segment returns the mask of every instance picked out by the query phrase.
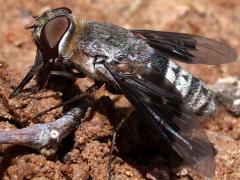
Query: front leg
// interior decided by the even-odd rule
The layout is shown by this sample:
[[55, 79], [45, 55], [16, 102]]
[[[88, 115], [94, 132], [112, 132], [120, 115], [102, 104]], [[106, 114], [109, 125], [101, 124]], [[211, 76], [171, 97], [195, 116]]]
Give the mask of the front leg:
[[41, 69], [44, 63], [45, 65], [45, 62], [44, 62], [42, 54], [38, 48], [37, 50], [34, 64], [33, 65], [30, 70], [20, 83], [14, 90], [10, 95], [10, 97], [14, 97], [18, 95], [22, 90], [25, 86], [27, 84], [28, 84], [31, 79], [36, 75], [40, 68]]

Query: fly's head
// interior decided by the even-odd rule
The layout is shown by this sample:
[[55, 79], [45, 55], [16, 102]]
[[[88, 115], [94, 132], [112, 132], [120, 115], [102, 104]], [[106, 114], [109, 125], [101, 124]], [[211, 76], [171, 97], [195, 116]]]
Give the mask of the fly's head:
[[43, 57], [43, 60], [46, 61], [53, 59], [59, 58], [63, 53], [67, 47], [71, 39], [76, 27], [76, 17], [72, 15], [72, 11], [70, 9], [66, 8], [59, 8], [51, 10], [45, 12], [40, 16], [35, 16], [36, 23], [32, 26], [28, 28], [32, 28], [32, 36], [34, 41], [36, 45]]
[[79, 48], [79, 44], [81, 44], [81, 38], [89, 35], [84, 33], [87, 25], [83, 21], [79, 21], [72, 13], [68, 8], [59, 8], [51, 10], [45, 12], [39, 17], [35, 17], [36, 21], [34, 25], [29, 28], [33, 28], [32, 35], [35, 43], [43, 57], [43, 63], [48, 61], [54, 62], [55, 59], [64, 63], [65, 64], [73, 64], [80, 71], [90, 77], [94, 79], [98, 79], [98, 75], [95, 69], [95, 64], [96, 58], [91, 56], [90, 57]]
[[37, 77], [39, 73], [41, 77], [41, 81], [39, 84], [39, 89], [41, 89], [47, 82], [52, 70], [54, 69], [54, 61], [60, 59], [64, 59], [63, 55], [64, 56], [71, 56], [71, 53], [65, 53], [68, 52], [73, 52], [68, 50], [73, 47], [71, 44], [73, 37], [74, 32], [78, 29], [77, 17], [73, 16], [71, 10], [67, 8], [63, 7], [44, 12], [41, 16], [36, 16], [34, 17], [36, 21], [35, 24], [27, 28], [32, 29], [32, 36], [35, 43], [37, 47], [37, 52], [35, 61], [31, 69], [24, 78], [20, 84], [16, 87], [11, 96], [16, 96], [23, 88], [34, 76]]

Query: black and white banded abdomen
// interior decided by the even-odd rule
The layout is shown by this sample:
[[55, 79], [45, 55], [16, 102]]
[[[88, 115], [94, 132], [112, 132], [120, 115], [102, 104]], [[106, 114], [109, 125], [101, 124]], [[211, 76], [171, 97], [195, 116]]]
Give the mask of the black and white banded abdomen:
[[179, 66], [171, 61], [169, 61], [169, 65], [166, 71], [165, 79], [166, 78], [172, 83], [176, 86], [177, 90], [181, 93], [183, 97], [186, 102], [197, 116], [204, 117], [209, 117], [213, 115], [216, 111], [217, 107], [215, 102], [214, 99], [214, 94], [211, 90], [204, 86], [203, 81], [200, 80], [196, 78], [190, 73], [184, 70]]

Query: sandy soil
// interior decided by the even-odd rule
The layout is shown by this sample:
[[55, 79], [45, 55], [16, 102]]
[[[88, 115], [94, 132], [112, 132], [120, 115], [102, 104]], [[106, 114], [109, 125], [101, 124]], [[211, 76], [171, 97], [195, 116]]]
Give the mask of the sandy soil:
[[[69, 7], [77, 16], [88, 19], [117, 24], [127, 28], [138, 29], [149, 29], [190, 33], [201, 35], [223, 41], [231, 45], [240, 53], [240, 1], [234, 0], [215, 0], [211, 1], [205, 0], [150, 0], [146, 1], [142, 0], [80, 0], [73, 1], [61, 0], [57, 1], [43, 0], [30, 1], [24, 0], [0, 0], [0, 78], [0, 128], [5, 129], [26, 127], [31, 124], [42, 122], [46, 123], [62, 116], [62, 108], [57, 109], [37, 119], [31, 120], [34, 115], [60, 102], [60, 96], [58, 92], [49, 90], [44, 92], [40, 92], [35, 95], [25, 99], [9, 99], [9, 94], [26, 73], [33, 62], [35, 55], [35, 48], [31, 38], [31, 33], [25, 27], [33, 24], [32, 15], [39, 15], [46, 9], [63, 6]], [[78, 129], [64, 141], [56, 154], [51, 157], [46, 157], [29, 148], [10, 145], [0, 145], [0, 179], [107, 179], [107, 164], [111, 141], [111, 131], [125, 112], [129, 104], [124, 97], [110, 95], [111, 101], [106, 97], [101, 99], [90, 117], [85, 118]], [[117, 148], [113, 162], [113, 179], [203, 179], [203, 177], [184, 164], [174, 152], [165, 149], [165, 145], [161, 142], [156, 134], [151, 134], [151, 129], [138, 121], [139, 117], [135, 113], [122, 128], [117, 139]], [[240, 179], [240, 118], [234, 117], [221, 106], [219, 111], [215, 117], [206, 122], [204, 126], [209, 137], [217, 151], [216, 159], [217, 167], [214, 179]], [[238, 61], [227, 65], [210, 66], [196, 65], [182, 65], [188, 70], [211, 86], [219, 77], [240, 76], [240, 65]], [[86, 79], [76, 81], [82, 88], [86, 88], [91, 82]], [[95, 96], [97, 98], [105, 94], [104, 90]]]

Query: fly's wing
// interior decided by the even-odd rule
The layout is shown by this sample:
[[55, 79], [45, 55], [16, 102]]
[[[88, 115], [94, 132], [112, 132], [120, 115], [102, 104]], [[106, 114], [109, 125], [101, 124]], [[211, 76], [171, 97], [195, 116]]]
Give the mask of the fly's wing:
[[234, 49], [227, 45], [223, 43], [214, 40], [199, 36], [187, 34], [170, 32], [166, 32], [146, 30], [132, 30], [133, 33], [142, 37], [148, 41], [149, 45], [160, 51], [164, 55], [180, 61], [185, 63], [196, 64], [207, 64], [212, 65], [217, 64], [228, 63], [233, 61], [236, 59], [237, 55]]
[[[209, 141], [206, 134], [200, 126], [196, 116], [185, 104], [180, 94], [170, 82], [165, 79], [161, 81], [162, 77], [158, 72], [143, 66], [136, 66], [129, 68], [135, 72], [131, 73], [127, 73], [119, 72], [115, 67], [111, 66], [105, 65], [107, 71], [118, 85], [121, 90], [133, 105], [136, 108], [142, 112], [147, 118], [155, 123], [165, 138], [172, 146], [175, 151], [187, 162], [194, 168], [204, 175], [210, 177], [214, 175], [215, 169], [214, 154], [212, 145]], [[164, 91], [167, 95], [163, 95]]]

